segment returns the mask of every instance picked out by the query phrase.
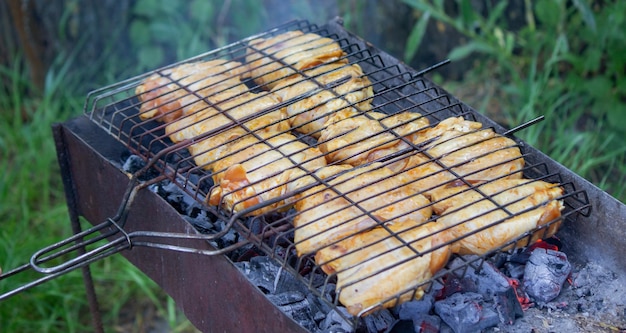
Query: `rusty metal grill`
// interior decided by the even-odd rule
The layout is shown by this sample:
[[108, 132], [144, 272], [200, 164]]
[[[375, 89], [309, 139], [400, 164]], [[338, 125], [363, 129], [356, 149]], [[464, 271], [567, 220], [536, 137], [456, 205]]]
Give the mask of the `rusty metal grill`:
[[[478, 259], [460, 268], [480, 267], [486, 259], [553, 234], [559, 227], [591, 214], [586, 191], [577, 188], [568, 172], [564, 176], [554, 162], [512, 135], [542, 119], [535, 119], [508, 130], [472, 109], [423, 76], [447, 62], [417, 72], [333, 22], [320, 27], [305, 21], [295, 21], [195, 57], [91, 92], [85, 104], [85, 116], [145, 162], [145, 167], [131, 175], [118, 212], [95, 227], [36, 253], [29, 264], [5, 274], [3, 278], [30, 268], [51, 275], [33, 283], [29, 287], [122, 250], [140, 246], [207, 255], [231, 254], [241, 248], [254, 246], [294, 276], [312, 292], [332, 306], [346, 305], [356, 321], [378, 309], [412, 299], [441, 281], [441, 276], [460, 269], [447, 267], [448, 257], [470, 251], [465, 242], [555, 203], [561, 203], [560, 214], [535, 217], [543, 223], [508, 236], [478, 254]], [[125, 224], [138, 192], [164, 181], [172, 182], [225, 227], [186, 234], [140, 230]], [[338, 57], [302, 69], [270, 49], [250, 43], [296, 31], [315, 34], [336, 44], [343, 51]], [[409, 264], [422, 267], [414, 281], [401, 283], [373, 301], [347, 305], [341, 297]], [[334, 135], [326, 135], [333, 122], [317, 128], [313, 126], [331, 114], [296, 120], [301, 114], [334, 102], [338, 109], [352, 111], [333, 124], [347, 120], [380, 126], [378, 131], [367, 132], [368, 127], [350, 127]], [[202, 76], [176, 76], [173, 72], [181, 66], [221, 60], [239, 65], [215, 74], [218, 78], [207, 84]], [[227, 161], [253, 164], [245, 170], [248, 174], [270, 168], [255, 162], [267, 153], [277, 156], [268, 163], [286, 161], [287, 166], [258, 179], [227, 178], [227, 172], [235, 172]], [[505, 182], [522, 174], [524, 179], [551, 184], [540, 191], [559, 190], [557, 195], [528, 204], [529, 194], [514, 197], [511, 193], [524, 191], [528, 182]], [[355, 77], [340, 76], [328, 82], [324, 77], [331, 72], [315, 72], [331, 64], [337, 72], [358, 64], [364, 84], [342, 93], [340, 88]], [[506, 144], [478, 152], [456, 165], [445, 162], [446, 157], [477, 147], [494, 138], [506, 138]], [[490, 154], [511, 151], [521, 153], [463, 172], [462, 166], [490, 158]], [[470, 126], [468, 122], [480, 123], [483, 127], [464, 129], [461, 134], [428, 136], [450, 122], [454, 126]], [[255, 124], [259, 119], [307, 101], [306, 111]], [[177, 244], [178, 239], [208, 243], [216, 249], [206, 250]], [[249, 62], [254, 58], [276, 67], [259, 75]], [[307, 228], [339, 219], [344, 213], [347, 217], [334, 225], [311, 234]], [[47, 264], [76, 250], [81, 255], [55, 267]], [[235, 230], [239, 241], [221, 247], [217, 241]], [[523, 166], [489, 176], [490, 170], [513, 165], [522, 158]], [[281, 99], [275, 94], [297, 88], [301, 84], [312, 86]], [[470, 142], [440, 154], [436, 149], [456, 141]], [[425, 260], [444, 259], [427, 275]], [[225, 147], [218, 160], [206, 160], [201, 157]], [[333, 146], [335, 139], [347, 138], [356, 133], [358, 140]], [[155, 77], [159, 83], [138, 94], [138, 89]], [[460, 233], [459, 228], [479, 220], [488, 221]], [[352, 94], [371, 90], [371, 94], [355, 101]], [[84, 247], [98, 245], [102, 240], [108, 243], [84, 254]], [[467, 216], [467, 210], [485, 204], [479, 213]], [[288, 173], [289, 177], [264, 185], [268, 180]], [[220, 144], [197, 149], [205, 141]], [[367, 271], [356, 278], [349, 278], [359, 270]], [[313, 99], [326, 93], [327, 98], [320, 102]], [[346, 148], [369, 147], [349, 153]], [[15, 294], [18, 290], [0, 295], [0, 299]], [[255, 191], [251, 196], [239, 195], [251, 189]], [[273, 73], [279, 78], [260, 80]], [[428, 180], [439, 177], [443, 180], [434, 184]], [[325, 167], [310, 166], [323, 160]], [[254, 112], [236, 113], [250, 107]], [[103, 234], [89, 239], [95, 231]], [[195, 129], [193, 136], [183, 134]], [[478, 140], [472, 136], [486, 134]], [[448, 218], [453, 224], [442, 224]], [[456, 123], [450, 119], [464, 118]]]
[[[313, 290], [315, 281], [300, 274], [302, 267], [311, 267], [315, 271], [322, 271], [310, 254], [298, 257], [295, 252], [293, 220], [304, 212], [289, 209], [294, 202], [282, 203], [319, 185], [324, 187], [318, 191], [329, 189], [361, 212], [354, 219], [370, 219], [389, 232], [381, 241], [395, 237], [401, 245], [412, 250], [414, 255], [396, 263], [399, 265], [434, 252], [459, 240], [451, 239], [425, 250], [418, 250], [392, 230], [373, 212], [362, 206], [362, 202], [387, 193], [374, 193], [357, 203], [349, 197], [355, 190], [344, 192], [337, 189], [341, 182], [334, 182], [342, 173], [323, 179], [303, 165], [311, 160], [296, 162], [293, 157], [302, 150], [286, 154], [269, 140], [286, 133], [296, 134], [295, 139], [314, 147], [325, 143], [316, 140], [311, 136], [320, 133], [295, 133], [293, 128], [275, 131], [268, 137], [260, 133], [278, 122], [274, 122], [253, 130], [247, 128], [247, 122], [325, 91], [332, 93], [332, 100], [339, 100], [358, 111], [358, 115], [370, 116], [367, 111], [383, 112], [388, 117], [407, 111], [417, 112], [429, 120], [428, 128], [433, 128], [449, 117], [462, 117], [467, 120], [481, 122], [484, 126], [479, 130], [490, 129], [509, 138], [516, 129], [508, 131], [458, 101], [415, 71], [349, 33], [327, 26], [321, 27], [302, 21], [297, 21], [170, 66], [119, 83], [96, 91], [89, 95], [85, 110], [90, 119], [124, 144], [129, 150], [138, 155], [158, 171], [159, 180], [167, 178], [205, 206], [211, 213], [228, 222], [228, 228], [235, 228], [242, 236], [242, 245], [251, 242], [305, 282]], [[299, 75], [305, 80], [315, 83], [316, 88], [240, 118], [233, 117], [229, 112], [240, 106], [227, 104], [241, 97], [240, 93], [216, 103], [199, 94], [198, 90], [210, 88], [205, 86], [198, 87], [196, 82], [182, 82], [172, 78], [168, 71], [182, 64], [219, 59], [245, 63], [250, 41], [259, 38], [267, 38], [295, 30], [314, 33], [335, 40], [346, 54], [336, 61], [348, 60], [343, 66], [359, 65], [368, 79], [373, 93], [371, 97], [371, 110], [361, 110], [357, 104], [363, 101], [349, 101], [345, 94], [336, 93], [335, 88], [346, 80], [328, 83], [317, 81], [320, 74], [311, 76], [308, 71], [299, 69], [263, 49], [252, 48], [254, 54], [281, 65], [279, 69], [291, 68], [290, 75]], [[234, 128], [242, 128], [244, 132], [224, 142], [225, 146], [245, 137], [254, 137], [256, 144], [266, 145], [292, 162], [292, 168], [304, 171], [294, 181], [312, 177], [316, 181], [294, 191], [282, 192], [268, 201], [261, 201], [250, 207], [238, 211], [208, 204], [207, 200], [219, 185], [212, 182], [212, 176], [226, 170], [208, 171], [204, 165], [197, 165], [188, 150], [191, 145], [211, 138]], [[203, 102], [228, 118], [227, 123], [176, 143], [172, 142], [165, 130], [167, 125], [152, 118], [143, 121], [139, 116], [141, 105], [152, 100], [139, 101], [135, 89], [154, 73], [168, 79], [188, 96], [195, 96], [193, 103]], [[483, 258], [516, 243], [523, 245], [548, 233], [552, 226], [588, 213], [589, 204], [584, 193], [549, 169], [540, 157], [527, 153], [524, 143], [515, 138], [515, 144], [497, 149], [519, 148], [526, 163], [521, 171], [526, 178], [546, 181], [561, 186], [565, 191], [556, 199], [563, 201], [565, 208], [560, 216], [537, 229], [523, 233], [483, 255]], [[505, 211], [507, 216], [463, 235], [459, 238], [465, 238], [501, 223], [510, 218], [538, 208], [541, 203], [518, 212], [512, 212], [494, 199], [498, 192], [492, 195], [484, 193], [478, 185], [464, 179], [486, 170], [476, 170], [464, 176], [455, 173], [456, 165], [446, 165], [423, 148], [430, 143], [415, 144], [393, 131], [409, 122], [405, 121], [391, 126], [382, 126], [384, 130], [361, 138], [367, 140], [383, 133], [393, 134], [390, 140], [378, 143], [374, 148], [399, 140], [406, 142], [408, 148], [369, 162], [363, 168], [379, 163], [375, 168], [380, 168], [419, 152], [429, 158], [423, 164], [433, 162], [439, 166], [439, 172], [453, 174], [459, 183], [468, 187], [462, 192], [475, 191], [495, 206], [478, 217], [496, 211]], [[383, 304], [400, 298], [405, 294], [416, 294], [420, 286], [427, 286], [443, 273], [445, 268], [439, 273], [358, 311], [360, 316]], [[264, 89], [255, 82], [257, 78], [246, 72], [242, 81], [252, 92], [261, 93]], [[276, 255], [278, 243], [287, 248], [287, 255]], [[419, 236], [420, 241], [445, 231], [439, 230]], [[373, 186], [399, 174], [394, 173], [365, 186]], [[329, 275], [325, 283], [333, 282], [340, 271]], [[430, 200], [423, 208], [430, 208], [439, 202]], [[441, 216], [434, 214], [424, 222], [435, 221]], [[338, 165], [348, 158], [332, 161], [328, 165]], [[216, 93], [221, 93], [235, 86], [227, 85]], [[269, 206], [273, 207], [260, 214], [253, 213]], [[379, 254], [383, 256], [398, 249], [393, 248]], [[399, 199], [379, 209], [396, 204], [403, 199]], [[334, 242], [331, 246], [354, 235], [350, 235]], [[347, 284], [344, 288], [363, 281], [359, 280]], [[295, 201], [310, 200], [305, 195]], [[238, 153], [231, 150], [224, 158]], [[332, 260], [345, 258], [350, 252]], [[276, 187], [269, 187], [265, 191], [274, 191]], [[262, 179], [248, 185], [256, 186]], [[323, 153], [324, 158], [334, 151]], [[506, 160], [498, 163], [505, 164], [513, 160]], [[366, 277], [380, 273], [381, 269]], [[248, 103], [255, 103], [258, 96]], [[499, 178], [511, 176], [507, 173]], [[241, 148], [250, 148], [252, 144]]]

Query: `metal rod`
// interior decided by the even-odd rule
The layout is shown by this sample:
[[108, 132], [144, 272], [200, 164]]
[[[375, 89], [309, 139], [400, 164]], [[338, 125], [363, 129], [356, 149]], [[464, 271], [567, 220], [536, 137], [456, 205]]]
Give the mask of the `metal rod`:
[[[62, 179], [64, 186], [67, 205], [72, 228], [74, 234], [79, 234], [82, 230], [80, 223], [78, 210], [70, 168], [70, 164], [61, 126], [57, 124], [52, 127], [56, 144], [57, 158], [60, 165]], [[99, 333], [103, 333], [104, 331], [101, 313], [91, 271], [89, 266], [83, 266], [81, 270], [89, 306], [94, 332]], [[85, 254], [86, 250], [84, 246], [78, 249], [79, 256]]]
[[501, 135], [508, 136], [513, 134], [516, 132], [531, 126], [544, 120], [545, 116], [542, 115], [538, 117], [526, 122], [508, 130]]

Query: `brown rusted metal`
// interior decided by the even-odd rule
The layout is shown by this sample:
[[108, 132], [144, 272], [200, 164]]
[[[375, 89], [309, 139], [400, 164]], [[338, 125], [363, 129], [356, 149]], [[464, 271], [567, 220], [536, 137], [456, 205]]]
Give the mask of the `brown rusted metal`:
[[[193, 324], [203, 332], [306, 332], [303, 328], [273, 305], [264, 294], [247, 280], [226, 256], [210, 256], [144, 247], [136, 247], [120, 253], [157, 283], [171, 296]], [[123, 147], [83, 116], [62, 125], [63, 140], [70, 158], [71, 182], [77, 197], [77, 211], [89, 221], [102, 221], [116, 213], [119, 203], [113, 198], [122, 198], [130, 177], [111, 162], [120, 157]], [[125, 229], [129, 232], [140, 230], [183, 233], [197, 233], [169, 204], [156, 194], [146, 189], [138, 192], [130, 211]], [[169, 240], [173, 245], [188, 246], [210, 250], [211, 244], [201, 241]]]

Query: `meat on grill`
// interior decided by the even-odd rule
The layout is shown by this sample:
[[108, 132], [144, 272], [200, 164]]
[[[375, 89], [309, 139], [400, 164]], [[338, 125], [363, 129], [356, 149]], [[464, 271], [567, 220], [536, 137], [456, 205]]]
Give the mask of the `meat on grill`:
[[[451, 252], [483, 254], [502, 247], [527, 232], [545, 225], [545, 231], [528, 238], [546, 237], [555, 233], [560, 223], [553, 223], [560, 217], [562, 188], [546, 182], [521, 179], [524, 160], [515, 142], [478, 123], [459, 117], [446, 118], [432, 127], [422, 114], [405, 111], [390, 115], [372, 111], [373, 87], [359, 65], [349, 63], [338, 42], [315, 34], [292, 31], [267, 39], [255, 39], [248, 44], [245, 66], [235, 61], [215, 60], [181, 65], [150, 76], [135, 89], [141, 104], [140, 118], [167, 122], [166, 133], [175, 143], [191, 139], [189, 148], [197, 165], [212, 170], [215, 184], [208, 195], [207, 202], [231, 212], [252, 216], [275, 211], [284, 212], [293, 207], [294, 242], [298, 256], [314, 254], [316, 262], [327, 274], [336, 274], [339, 300], [354, 315], [370, 313], [377, 306], [389, 307], [423, 295], [424, 284], [446, 263]], [[297, 139], [290, 129], [318, 139], [318, 146], [311, 146]], [[253, 93], [240, 80], [250, 76], [266, 93]], [[292, 103], [281, 109], [273, 109], [292, 98]], [[439, 217], [434, 223], [433, 210]]]
[[[279, 100], [272, 94], [265, 93], [259, 94], [247, 92], [239, 96], [217, 104], [211, 107], [205, 104], [196, 104], [192, 110], [192, 114], [178, 119], [169, 123], [166, 127], [166, 132], [173, 142], [180, 142], [189, 139], [193, 139], [215, 130], [215, 134], [203, 140], [197, 141], [189, 146], [189, 150], [193, 157], [196, 164], [206, 169], [211, 169], [213, 162], [219, 160], [226, 150], [230, 142], [253, 132], [262, 137], [266, 137], [273, 133], [288, 131], [289, 126], [285, 119], [284, 109], [280, 109], [263, 114], [246, 121], [240, 126], [229, 126], [242, 119], [270, 109], [278, 104]], [[220, 128], [229, 128], [220, 132]]]
[[[232, 212], [238, 212], [285, 195], [291, 182], [303, 179], [309, 173], [327, 165], [319, 150], [297, 140], [295, 136], [284, 133], [271, 135], [262, 141], [253, 136], [247, 136], [235, 141], [227, 146], [221, 159], [214, 162], [213, 167], [214, 172], [213, 176], [215, 184], [220, 184], [217, 188], [212, 189], [208, 202], [213, 205], [219, 205]], [[271, 211], [283, 211], [290, 207], [281, 200], [245, 214], [256, 215]]]
[[319, 146], [322, 151], [327, 154], [327, 161], [346, 163], [355, 166], [370, 162], [383, 155], [376, 152], [383, 152], [391, 154], [394, 150], [394, 146], [410, 148], [402, 139], [409, 140], [417, 140], [420, 136], [420, 132], [428, 127], [429, 123], [428, 119], [415, 112], [404, 111], [390, 116], [379, 112], [370, 112], [360, 115], [356, 115], [343, 119], [331, 117], [328, 126], [323, 130], [319, 140]]
[[422, 223], [430, 218], [432, 212], [429, 201], [420, 193], [419, 189], [411, 184], [405, 186], [406, 180], [394, 174], [391, 170], [377, 162], [366, 166], [354, 168], [348, 165], [335, 165], [320, 169], [316, 174], [321, 179], [331, 178], [327, 182], [330, 186], [320, 185], [305, 191], [295, 205], [297, 212], [293, 222], [295, 229], [294, 241], [298, 255], [303, 255], [313, 253], [342, 239], [383, 224], [388, 225], [410, 223]]
[[332, 63], [304, 71], [303, 75], [294, 75], [281, 81], [272, 91], [282, 100], [287, 100], [307, 93], [341, 80], [347, 80], [331, 89], [325, 89], [314, 95], [286, 106], [286, 111], [289, 117], [289, 123], [294, 130], [318, 138], [329, 117], [334, 117], [335, 121], [363, 111], [371, 110], [371, 99], [373, 95], [373, 91], [370, 80], [364, 75], [360, 66], [356, 64]]
[[136, 88], [135, 92], [142, 104], [139, 115], [142, 120], [153, 118], [163, 122], [169, 122], [189, 113], [192, 108], [198, 103], [204, 104], [200, 99], [207, 98], [212, 103], [223, 101], [248, 91], [248, 87], [240, 81], [240, 76], [247, 71], [247, 67], [238, 62], [218, 59], [209, 61], [182, 64], [172, 68], [160, 71], [147, 78]]
[[348, 63], [344, 52], [335, 40], [312, 33], [304, 33], [300, 31], [291, 31], [266, 39], [261, 38], [253, 40], [248, 45], [246, 61], [250, 70], [250, 75], [257, 84], [265, 89], [270, 90], [282, 80], [294, 74], [298, 71], [307, 69], [321, 64], [335, 62]]
[[424, 284], [429, 280], [447, 263], [450, 253], [449, 247], [445, 244], [449, 241], [447, 232], [441, 232], [442, 226], [434, 222], [426, 223], [414, 220], [410, 220], [403, 223], [390, 224], [386, 228], [380, 227], [354, 235], [338, 243], [319, 250], [315, 256], [316, 263], [328, 274], [336, 274], [339, 299], [351, 315], [359, 315], [364, 309], [368, 313], [378, 309], [375, 305], [382, 301], [388, 300], [381, 305], [385, 307], [391, 307], [403, 302], [421, 298], [427, 285]]
[[[417, 135], [413, 143], [420, 147], [421, 152], [413, 153], [408, 157], [401, 157], [389, 165], [392, 170], [405, 172], [408, 178], [416, 182], [416, 186], [423, 190], [426, 197], [430, 196], [433, 191], [450, 182], [462, 178], [468, 181], [497, 179], [502, 177], [509, 179], [518, 179], [522, 177], [522, 169], [524, 165], [524, 160], [517, 145], [513, 140], [496, 133], [491, 129], [482, 129], [482, 123], [465, 120], [461, 117], [451, 117], [442, 121], [432, 128]], [[404, 141], [396, 149], [408, 146]]]
[[[452, 239], [460, 239], [452, 245], [453, 252], [463, 254], [485, 254], [502, 247], [525, 233], [555, 221], [559, 218], [564, 207], [562, 201], [558, 199], [563, 193], [563, 189], [557, 185], [538, 180], [520, 179], [498, 179], [473, 188], [469, 187], [465, 184], [454, 184], [438, 190], [433, 193], [432, 200], [434, 204], [433, 209], [439, 216], [437, 222], [449, 228], [449, 232]], [[551, 224], [531, 237], [530, 242], [543, 238], [549, 237], [556, 233], [561, 222]], [[530, 240], [524, 238], [516, 246], [526, 246]]]

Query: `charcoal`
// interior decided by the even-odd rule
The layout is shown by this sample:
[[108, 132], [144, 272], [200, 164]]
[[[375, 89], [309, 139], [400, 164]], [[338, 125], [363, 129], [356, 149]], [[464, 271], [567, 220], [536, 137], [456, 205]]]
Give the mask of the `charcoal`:
[[571, 272], [571, 265], [568, 260], [566, 254], [562, 252], [548, 249], [542, 249], [540, 248], [533, 251], [525, 269], [523, 284], [525, 290], [538, 304], [544, 304], [551, 301], [559, 295], [563, 284]]
[[416, 301], [412, 301], [403, 303], [398, 306], [398, 315], [399, 319], [404, 320], [412, 320], [416, 316], [424, 314], [428, 314], [432, 308], [434, 299], [432, 295], [427, 294], [420, 300]]
[[481, 294], [468, 292], [469, 293], [456, 293], [447, 298], [435, 302], [435, 311], [447, 325], [449, 325], [455, 333], [463, 333], [476, 332], [491, 327], [495, 326], [499, 323], [499, 319], [498, 315], [485, 300]]
[[440, 296], [444, 298], [458, 292], [477, 292], [478, 290], [475, 281], [467, 276], [460, 278], [454, 274], [450, 273], [444, 277], [444, 285]]
[[324, 320], [320, 325], [321, 332], [353, 332], [353, 326], [350, 320], [345, 318], [350, 318], [352, 317], [348, 312], [346, 308], [342, 307], [338, 307], [329, 312]]
[[441, 319], [439, 316], [424, 314], [419, 315], [413, 318], [414, 330], [417, 333], [435, 333], [440, 332], [441, 328]]
[[412, 320], [396, 320], [393, 324], [389, 331], [386, 333], [417, 333], [414, 328]]
[[383, 309], [364, 317], [363, 320], [368, 331], [373, 333], [380, 332], [384, 332], [390, 329], [395, 319], [391, 313], [387, 309]]
[[268, 299], [276, 305], [286, 314], [308, 330], [314, 330], [318, 328], [314, 318], [314, 312], [316, 308], [311, 306], [308, 300], [303, 293], [296, 291], [289, 292], [285, 292], [273, 295], [268, 295]]
[[280, 268], [277, 273], [278, 274], [275, 278], [274, 285], [274, 293], [280, 293], [290, 291], [298, 291], [304, 293], [308, 292], [306, 285], [300, 281], [292, 274]]
[[499, 318], [501, 323], [511, 325], [515, 322], [516, 318], [524, 316], [523, 310], [516, 293], [512, 287], [505, 292], [497, 293], [494, 297], [494, 301]]
[[301, 302], [305, 299], [305, 295], [298, 291], [289, 291], [266, 296], [274, 303], [274, 304], [280, 306]]
[[322, 299], [319, 303], [321, 309], [327, 313], [331, 311], [332, 309], [331, 305], [333, 302], [335, 296], [335, 284], [327, 284], [321, 286], [317, 288], [318, 291], [321, 295], [321, 299]]
[[[217, 240], [218, 244], [220, 244], [220, 248], [223, 248], [231, 245], [237, 243], [239, 239], [239, 235], [238, 234], [234, 229], [235, 228], [230, 228], [223, 236], [218, 239]], [[215, 223], [215, 225], [216, 229], [221, 232], [222, 231], [227, 228], [227, 223], [224, 221], [220, 220]]]
[[521, 264], [512, 262], [508, 262], [504, 264], [504, 267], [508, 273], [511, 278], [515, 278], [516, 279], [521, 280], [524, 274], [525, 266], [525, 264]]
[[[489, 261], [485, 261], [477, 270], [470, 266], [467, 269], [463, 279], [468, 279], [473, 282], [476, 287], [476, 292], [490, 298], [494, 295], [500, 292], [504, 292], [511, 287], [508, 278]], [[450, 264], [450, 268], [453, 269], [460, 267], [468, 262], [475, 260], [478, 257], [471, 255], [463, 257], [463, 259], [459, 258], [454, 259]], [[470, 284], [466, 282], [465, 285]]]
[[210, 233], [214, 230], [214, 226], [213, 225], [204, 214], [200, 213], [195, 217], [185, 216], [183, 216], [185, 220], [189, 223], [197, 230], [201, 233]]
[[253, 284], [258, 287], [266, 293], [274, 293], [275, 288], [274, 287], [276, 281], [276, 277], [281, 267], [268, 257], [264, 256], [258, 256], [250, 259], [250, 262], [240, 262], [234, 263]]
[[131, 155], [124, 158], [126, 156], [122, 156], [123, 163], [122, 168], [123, 171], [129, 173], [133, 174], [145, 167], [146, 163], [144, 161], [140, 156], [135, 155]]

